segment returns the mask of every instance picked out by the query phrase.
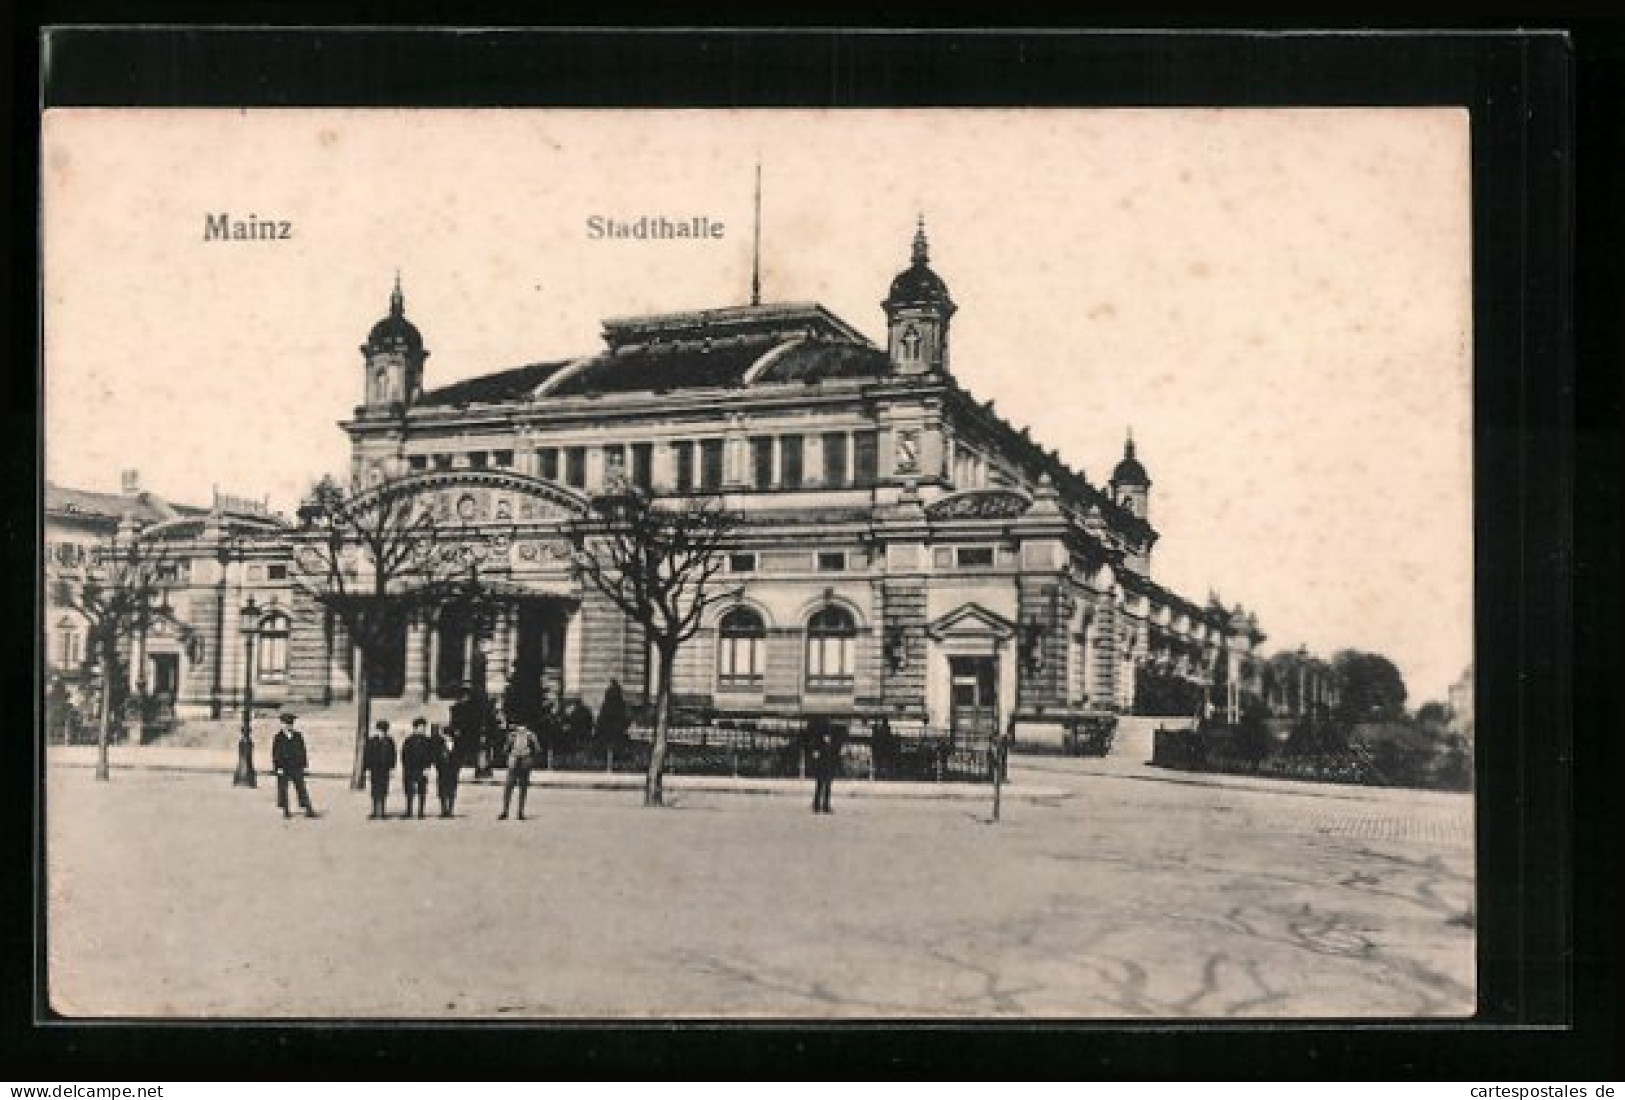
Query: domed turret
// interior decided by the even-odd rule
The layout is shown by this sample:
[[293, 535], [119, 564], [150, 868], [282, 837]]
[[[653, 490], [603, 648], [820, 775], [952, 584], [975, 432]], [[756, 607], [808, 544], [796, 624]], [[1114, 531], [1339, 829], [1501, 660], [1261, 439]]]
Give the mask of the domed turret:
[[893, 279], [888, 296], [882, 304], [888, 320], [890, 356], [898, 371], [905, 373], [923, 373], [948, 370], [948, 323], [956, 309], [945, 283], [929, 265], [929, 250], [922, 217], [918, 224], [912, 247], [911, 264]]
[[1148, 498], [1151, 481], [1144, 467], [1137, 458], [1131, 432], [1126, 439], [1123, 457], [1114, 469], [1110, 481], [1113, 498], [1135, 515], [1143, 519], [1148, 517]]
[[406, 318], [400, 279], [398, 274], [391, 294], [388, 314], [373, 326], [360, 349], [365, 361], [364, 406], [367, 411], [378, 411], [411, 404], [422, 391], [423, 364], [428, 355], [418, 329]]

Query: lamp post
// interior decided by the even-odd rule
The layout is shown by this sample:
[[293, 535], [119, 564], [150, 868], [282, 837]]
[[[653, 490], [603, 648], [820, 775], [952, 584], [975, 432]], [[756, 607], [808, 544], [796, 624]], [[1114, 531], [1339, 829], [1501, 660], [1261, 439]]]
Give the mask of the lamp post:
[[251, 594], [241, 610], [241, 628], [245, 644], [244, 690], [241, 727], [238, 749], [238, 760], [233, 779], [234, 786], [257, 787], [257, 777], [253, 762], [252, 724], [254, 661], [254, 640], [257, 635], [260, 610]]

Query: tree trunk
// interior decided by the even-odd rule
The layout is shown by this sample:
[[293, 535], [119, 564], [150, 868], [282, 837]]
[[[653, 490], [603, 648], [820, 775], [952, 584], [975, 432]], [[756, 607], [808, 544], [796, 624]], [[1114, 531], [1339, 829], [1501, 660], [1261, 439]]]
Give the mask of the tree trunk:
[[355, 737], [350, 785], [352, 790], [361, 790], [364, 785], [363, 763], [367, 737], [371, 723], [371, 693], [368, 662], [364, 648], [358, 645], [355, 647], [354, 676], [354, 694], [356, 702]]
[[663, 806], [663, 776], [667, 747], [667, 738], [672, 691], [673, 665], [674, 652], [669, 652], [667, 646], [657, 645], [660, 663], [657, 692], [655, 732], [646, 780], [644, 806]]
[[102, 682], [95, 776], [96, 781], [110, 781], [109, 747], [112, 717], [112, 685], [114, 672], [113, 661], [104, 653], [100, 662]]

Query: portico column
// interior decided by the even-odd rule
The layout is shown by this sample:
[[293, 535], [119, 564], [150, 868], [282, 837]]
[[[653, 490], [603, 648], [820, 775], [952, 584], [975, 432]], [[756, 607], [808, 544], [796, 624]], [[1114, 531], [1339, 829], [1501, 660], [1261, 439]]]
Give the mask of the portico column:
[[438, 685], [439, 665], [440, 629], [432, 617], [426, 616], [425, 628], [427, 632], [427, 664], [424, 680], [424, 691], [426, 699], [436, 693], [442, 685]]
[[568, 612], [565, 633], [562, 674], [563, 678], [562, 695], [567, 696], [578, 696], [580, 691], [581, 675], [582, 641], [583, 632], [581, 626], [583, 608], [579, 606]]
[[506, 690], [513, 657], [513, 634], [516, 609], [512, 604], [505, 604], [496, 611], [493, 629], [492, 649], [487, 669], [488, 693], [494, 697], [501, 697]]
[[404, 697], [427, 699], [427, 681], [425, 673], [425, 628], [424, 616], [421, 611], [414, 611], [410, 617], [406, 628]]

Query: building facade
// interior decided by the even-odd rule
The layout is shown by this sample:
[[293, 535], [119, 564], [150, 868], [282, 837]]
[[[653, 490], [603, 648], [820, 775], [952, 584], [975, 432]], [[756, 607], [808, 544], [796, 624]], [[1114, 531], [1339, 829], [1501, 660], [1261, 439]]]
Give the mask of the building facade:
[[[946, 729], [1016, 728], [1024, 741], [1054, 742], [1078, 715], [1134, 709], [1136, 676], [1147, 668], [1217, 691], [1212, 705], [1233, 708], [1258, 685], [1260, 629], [1244, 610], [1184, 599], [1153, 581], [1152, 481], [1129, 440], [1108, 482], [1098, 486], [963, 389], [950, 369], [951, 323], [957, 308], [931, 261], [923, 226], [881, 306], [888, 329], [884, 348], [816, 303], [755, 304], [604, 321], [604, 347], [576, 358], [531, 364], [430, 388], [427, 345], [407, 315], [400, 283], [361, 347], [361, 403], [341, 426], [351, 439], [350, 493], [409, 492], [435, 520], [447, 552], [491, 598], [475, 613], [463, 605], [414, 608], [370, 676], [375, 694], [409, 700], [444, 698], [472, 680], [499, 698], [513, 676], [540, 680], [559, 698], [597, 701], [613, 678], [635, 699], [652, 691], [655, 671], [641, 632], [571, 571], [569, 533], [597, 495], [627, 483], [664, 499], [709, 498], [740, 518], [720, 578], [730, 595], [679, 654], [673, 684], [680, 704], [717, 711], [780, 714], [884, 712], [896, 723]], [[252, 600], [284, 638], [257, 699], [324, 703], [350, 697], [357, 665], [342, 626], [296, 583], [304, 531], [278, 524], [251, 530], [212, 513], [168, 532], [197, 566], [187, 614], [221, 621]], [[181, 668], [179, 694], [194, 707], [236, 698], [230, 659], [219, 672]], [[225, 628], [210, 637], [232, 647]]]

